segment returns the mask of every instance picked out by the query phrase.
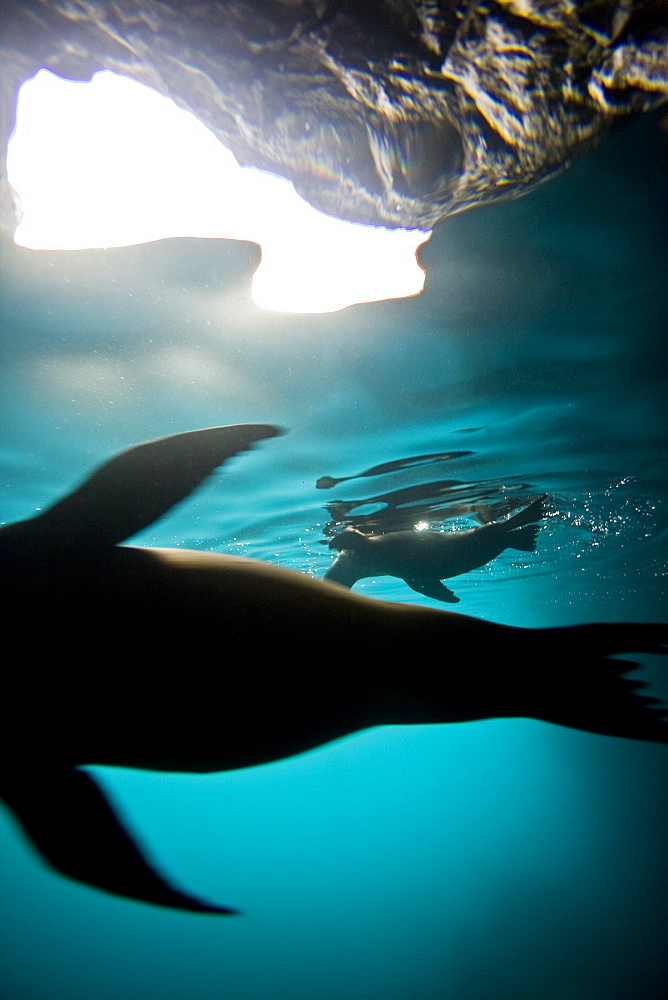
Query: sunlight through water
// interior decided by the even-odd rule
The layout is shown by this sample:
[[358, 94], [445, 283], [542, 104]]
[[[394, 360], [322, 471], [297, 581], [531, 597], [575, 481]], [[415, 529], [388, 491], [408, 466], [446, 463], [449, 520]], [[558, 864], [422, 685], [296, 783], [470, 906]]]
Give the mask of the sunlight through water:
[[264, 171], [240, 166], [232, 155], [203, 124], [152, 89], [109, 72], [100, 72], [88, 83], [68, 81], [42, 70], [20, 89], [16, 128], [9, 147], [9, 180], [21, 199], [22, 219], [15, 235], [16, 243], [31, 249], [76, 249], [123, 246], [178, 236], [248, 240], [262, 245], [262, 261], [253, 279], [252, 297], [264, 309], [293, 312], [333, 312], [355, 303], [415, 295], [423, 289], [424, 276], [414, 252], [431, 234], [416, 230], [390, 230], [344, 222], [318, 212], [299, 197], [289, 181]]

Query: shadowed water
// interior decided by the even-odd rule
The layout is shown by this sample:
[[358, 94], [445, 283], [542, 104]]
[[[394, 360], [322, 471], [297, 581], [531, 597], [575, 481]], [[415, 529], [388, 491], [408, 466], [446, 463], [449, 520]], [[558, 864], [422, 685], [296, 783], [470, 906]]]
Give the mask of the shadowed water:
[[[535, 553], [511, 551], [457, 581], [458, 611], [524, 626], [667, 619], [666, 446], [666, 132], [656, 114], [623, 128], [591, 158], [522, 201], [481, 210], [444, 222], [421, 252], [427, 288], [419, 298], [356, 307], [325, 317], [264, 314], [250, 303], [247, 289], [258, 252], [248, 244], [179, 240], [111, 251], [33, 252], [2, 244], [1, 519], [10, 522], [44, 507], [115, 450], [151, 437], [219, 423], [273, 421], [291, 432], [235, 460], [189, 501], [135, 539], [143, 543], [242, 553], [321, 577], [332, 562], [328, 533], [347, 516], [376, 516], [400, 495], [403, 518], [430, 521], [432, 528], [471, 527], [476, 507], [548, 494], [547, 517]], [[665, 748], [578, 733], [525, 720], [370, 731], [295, 759], [245, 771], [202, 777], [97, 769], [97, 776], [176, 883], [244, 910], [235, 920], [183, 915], [108, 897], [49, 873], [2, 812], [0, 875], [3, 906], [1, 993], [13, 1000], [146, 1000], [275, 1000], [442, 1000], [662, 1000], [666, 987], [668, 757]], [[5, 670], [23, 669], [40, 609], [29, 607], [5, 657]], [[397, 580], [361, 581], [359, 592], [434, 606]], [[30, 737], [29, 705], [16, 709], [17, 743]], [[646, 663], [657, 692], [667, 695], [664, 663]], [[210, 658], [228, 671], [224, 632]], [[317, 671], [318, 650], [298, 650]], [[326, 491], [316, 485], [325, 476], [339, 481]], [[449, 652], [434, 649], [435, 670]], [[67, 651], [53, 649], [54, 671]], [[176, 683], [189, 683], [187, 662]]]

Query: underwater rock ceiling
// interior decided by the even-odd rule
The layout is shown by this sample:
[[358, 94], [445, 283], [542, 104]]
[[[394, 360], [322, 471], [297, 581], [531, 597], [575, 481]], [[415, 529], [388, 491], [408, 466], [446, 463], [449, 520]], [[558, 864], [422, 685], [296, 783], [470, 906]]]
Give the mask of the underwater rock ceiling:
[[[42, 67], [69, 79], [84, 80], [106, 68], [152, 87], [192, 112], [245, 164], [267, 169], [291, 179], [299, 193], [318, 209], [347, 220], [383, 226], [430, 229], [443, 217], [478, 204], [518, 196], [560, 170], [591, 145], [617, 120], [655, 106], [668, 97], [668, 21], [664, 0], [491, 0], [481, 3], [458, 0], [245, 0], [182, 3], [178, 0], [5, 0], [0, 44], [2, 159], [13, 127], [18, 87]], [[18, 209], [2, 169], [2, 221], [11, 229]]]

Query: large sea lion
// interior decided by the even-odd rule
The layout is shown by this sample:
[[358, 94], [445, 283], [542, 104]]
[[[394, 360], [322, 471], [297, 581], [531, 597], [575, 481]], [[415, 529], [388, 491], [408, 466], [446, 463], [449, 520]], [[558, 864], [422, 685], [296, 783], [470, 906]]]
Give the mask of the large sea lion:
[[0, 529], [1, 599], [6, 622], [24, 622], [13, 650], [5, 655], [4, 702], [8, 721], [3, 728], [1, 794], [44, 860], [67, 876], [122, 896], [194, 912], [233, 913], [173, 888], [143, 855], [94, 780], [80, 765], [108, 765], [157, 770], [204, 773], [244, 767], [289, 756], [362, 729], [385, 724], [455, 722], [501, 716], [528, 716], [593, 732], [667, 743], [668, 727], [659, 711], [621, 675], [633, 664], [607, 658], [623, 651], [663, 652], [668, 639], [668, 625], [606, 624], [536, 630], [503, 626], [446, 611], [370, 600], [335, 585], [253, 560], [198, 551], [133, 547], [119, 545], [188, 495], [210, 471], [257, 441], [280, 433], [270, 425], [242, 425], [193, 431], [142, 444], [112, 459], [70, 494], [37, 516]]
[[537, 523], [544, 515], [544, 499], [542, 495], [505, 521], [491, 521], [475, 528], [461, 531], [439, 531], [405, 530], [380, 534], [366, 534], [354, 528], [346, 528], [331, 540], [329, 547], [338, 551], [339, 555], [325, 575], [325, 579], [350, 588], [359, 580], [368, 577], [391, 576], [400, 578], [414, 591], [446, 603], [459, 603], [459, 598], [440, 581], [446, 578], [462, 575], [485, 565], [508, 548], [531, 552], [535, 550], [538, 527]]

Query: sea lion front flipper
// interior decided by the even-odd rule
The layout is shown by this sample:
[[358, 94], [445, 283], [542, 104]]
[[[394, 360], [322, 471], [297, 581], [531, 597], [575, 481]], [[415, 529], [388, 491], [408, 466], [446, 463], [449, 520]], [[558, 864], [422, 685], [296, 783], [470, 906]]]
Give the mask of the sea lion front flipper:
[[171, 886], [148, 862], [123, 826], [97, 783], [86, 771], [67, 767], [50, 769], [46, 766], [3, 777], [1, 795], [13, 812], [33, 844], [50, 866], [68, 877], [119, 896], [181, 910], [213, 914], [232, 914], [237, 911], [204, 902]]
[[448, 588], [439, 580], [430, 581], [412, 580], [405, 579], [404, 581], [410, 588], [419, 593], [439, 601], [449, 603], [459, 603], [460, 599]]
[[278, 435], [282, 431], [273, 425], [241, 424], [185, 432], [145, 442], [118, 454], [99, 468], [75, 490], [29, 523], [32, 527], [55, 541], [65, 540], [74, 546], [89, 545], [100, 546], [115, 545], [129, 538], [155, 521], [173, 506], [187, 497], [213, 470], [238, 453], [249, 449], [256, 441]]
[[354, 553], [348, 550], [342, 550], [324, 575], [325, 580], [339, 584], [349, 590], [361, 577], [359, 571], [359, 563]]

